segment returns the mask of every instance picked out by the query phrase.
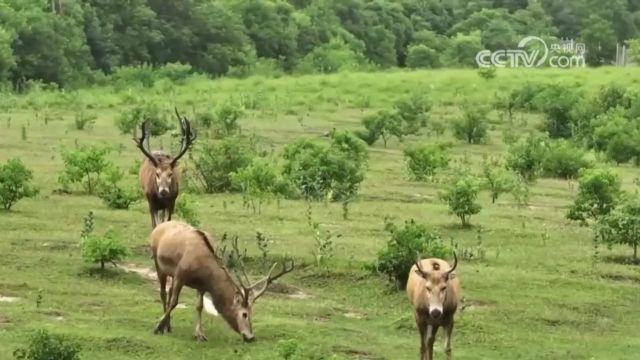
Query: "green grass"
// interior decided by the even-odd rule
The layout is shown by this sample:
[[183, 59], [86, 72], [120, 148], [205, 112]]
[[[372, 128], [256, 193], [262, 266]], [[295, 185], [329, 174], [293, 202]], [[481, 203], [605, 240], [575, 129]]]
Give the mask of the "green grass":
[[[97, 233], [113, 227], [134, 255], [124, 263], [153, 267], [148, 252], [149, 217], [143, 201], [126, 211], [108, 210], [98, 198], [78, 195], [55, 195], [61, 164], [60, 148], [79, 144], [106, 143], [115, 147], [109, 158], [127, 170], [141, 157], [130, 136], [120, 135], [112, 122], [136, 97], [158, 102], [171, 111], [175, 103], [188, 115], [231, 97], [255, 104], [241, 123], [245, 133], [253, 132], [277, 149], [299, 137], [320, 135], [332, 128], [357, 128], [362, 115], [383, 107], [412, 91], [428, 91], [435, 104], [430, 118], [448, 122], [460, 114], [456, 104], [464, 98], [490, 102], [495, 93], [520, 86], [527, 81], [565, 81], [591, 93], [610, 81], [635, 87], [640, 76], [639, 69], [500, 70], [496, 79], [484, 80], [475, 71], [457, 70], [296, 77], [209, 80], [195, 79], [176, 87], [161, 83], [150, 89], [97, 88], [63, 94], [43, 92], [24, 96], [5, 96], [0, 103], [0, 163], [18, 156], [34, 171], [36, 184], [43, 189], [38, 197], [19, 202], [11, 212], [0, 212], [0, 295], [21, 298], [15, 302], [0, 302], [0, 355], [4, 359], [38, 327], [75, 336], [82, 342], [84, 359], [155, 359], [167, 355], [182, 359], [278, 359], [279, 341], [290, 340], [303, 347], [301, 358], [334, 354], [350, 359], [417, 359], [420, 344], [407, 297], [403, 291], [394, 291], [386, 281], [363, 270], [388, 239], [383, 220], [390, 215], [397, 223], [412, 218], [427, 224], [466, 247], [476, 246], [479, 225], [485, 259], [459, 262], [458, 270], [467, 306], [457, 317], [453, 347], [456, 359], [633, 359], [640, 348], [637, 332], [640, 315], [636, 309], [640, 274], [637, 266], [623, 265], [614, 260], [631, 254], [628, 248], [601, 249], [598, 261], [594, 263], [591, 232], [563, 218], [577, 188], [565, 181], [541, 178], [533, 188], [529, 207], [518, 208], [508, 194], [492, 205], [488, 193], [481, 194], [482, 212], [470, 219], [475, 228], [463, 230], [438, 197], [439, 185], [410, 182], [404, 172], [402, 151], [405, 146], [422, 141], [452, 140], [450, 128], [442, 139], [424, 135], [370, 148], [370, 167], [358, 199], [350, 207], [349, 220], [343, 220], [341, 204], [313, 204], [312, 219], [337, 235], [335, 256], [323, 270], [313, 267], [312, 251], [314, 241], [304, 202], [286, 201], [265, 206], [260, 216], [243, 207], [241, 195], [197, 195], [195, 204], [204, 229], [215, 234], [237, 234], [253, 256], [257, 254], [254, 237], [258, 229], [275, 241], [271, 254], [292, 253], [302, 264], [299, 270], [282, 278], [280, 283], [300, 289], [307, 297], [297, 298], [270, 291], [256, 303], [253, 315], [257, 343], [247, 345], [219, 318], [206, 317], [204, 325], [209, 342], [200, 344], [192, 339], [195, 322], [193, 289], [184, 289], [180, 301], [188, 307], [176, 310], [172, 317], [173, 333], [163, 337], [151, 333], [162, 311], [156, 284], [135, 275], [113, 270], [102, 276], [82, 262], [78, 245], [83, 216], [93, 209]], [[501, 155], [507, 149], [501, 138], [509, 125], [493, 113], [489, 144], [470, 146], [458, 141], [452, 152], [457, 158], [466, 154], [477, 169], [483, 154]], [[74, 106], [81, 104], [99, 115], [92, 129], [81, 131], [73, 129]], [[631, 188], [638, 169], [627, 166], [618, 168], [626, 188]], [[518, 114], [530, 129], [540, 120], [540, 115]], [[443, 358], [441, 337], [436, 343], [437, 358]], [[21, 140], [21, 127], [26, 126], [27, 140]], [[127, 182], [137, 184], [136, 176], [128, 174]], [[165, 148], [171, 143], [165, 135]]]

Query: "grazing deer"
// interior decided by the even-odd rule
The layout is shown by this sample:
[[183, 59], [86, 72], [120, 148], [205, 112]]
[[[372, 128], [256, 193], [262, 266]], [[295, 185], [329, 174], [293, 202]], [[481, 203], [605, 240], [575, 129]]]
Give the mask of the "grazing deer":
[[156, 151], [150, 152], [143, 144], [146, 140], [148, 148], [148, 120], [145, 120], [142, 125], [142, 133], [140, 139], [134, 139], [139, 149], [146, 157], [141, 165], [139, 173], [139, 179], [148, 203], [153, 228], [160, 222], [171, 220], [171, 217], [174, 210], [176, 200], [179, 194], [180, 172], [178, 161], [188, 150], [197, 136], [191, 133], [190, 123], [186, 118], [181, 116], [176, 107], [175, 112], [180, 122], [182, 135], [181, 148], [177, 156], [174, 157], [162, 151]]
[[415, 319], [420, 336], [420, 352], [422, 360], [433, 360], [433, 347], [436, 337], [437, 330], [441, 326], [445, 329], [446, 335], [445, 351], [447, 359], [451, 359], [451, 339], [454, 323], [454, 318], [461, 294], [461, 287], [460, 282], [454, 271], [457, 266], [457, 257], [454, 251], [454, 263], [452, 267], [444, 260], [436, 258], [430, 258], [419, 260], [411, 267], [406, 289], [409, 298], [413, 306]]
[[[253, 342], [255, 338], [252, 328], [252, 306], [259, 297], [263, 295], [269, 284], [285, 274], [292, 271], [294, 267], [293, 261], [285, 261], [280, 272], [272, 276], [277, 263], [272, 266], [266, 277], [249, 286], [244, 285], [241, 277], [236, 274], [238, 282], [235, 281], [214, 249], [208, 234], [186, 223], [177, 221], [167, 221], [156, 226], [151, 233], [151, 248], [160, 285], [160, 295], [163, 305], [164, 314], [158, 322], [154, 332], [157, 334], [171, 331], [170, 316], [173, 309], [177, 306], [179, 295], [184, 285], [197, 291], [195, 339], [199, 341], [206, 341], [202, 326], [203, 295], [207, 294], [211, 297], [215, 309], [233, 330], [240, 334], [245, 342]], [[167, 277], [172, 277], [172, 282], [168, 300], [165, 288]]]

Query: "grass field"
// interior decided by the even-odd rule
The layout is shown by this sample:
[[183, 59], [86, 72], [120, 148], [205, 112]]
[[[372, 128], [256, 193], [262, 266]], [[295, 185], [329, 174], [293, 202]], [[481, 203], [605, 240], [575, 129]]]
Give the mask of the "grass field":
[[[62, 165], [60, 147], [104, 142], [122, 148], [109, 156], [116, 164], [127, 169], [142, 158], [129, 136], [120, 135], [112, 120], [138, 96], [155, 101], [171, 110], [175, 103], [188, 114], [231, 96], [251, 101], [255, 107], [241, 122], [244, 132], [253, 132], [276, 149], [303, 136], [316, 137], [333, 128], [359, 128], [362, 115], [389, 105], [394, 99], [416, 90], [428, 91], [435, 104], [430, 118], [447, 123], [460, 114], [457, 106], [464, 97], [488, 103], [496, 93], [521, 86], [527, 81], [564, 81], [591, 93], [610, 82], [638, 86], [640, 69], [605, 68], [572, 70], [501, 70], [495, 79], [485, 80], [474, 71], [454, 70], [337, 75], [271, 79], [262, 78], [209, 80], [194, 78], [179, 86], [160, 81], [152, 89], [98, 88], [66, 93], [43, 92], [22, 96], [4, 96], [0, 102], [0, 164], [18, 156], [33, 171], [41, 195], [19, 202], [11, 212], [0, 212], [0, 296], [18, 298], [15, 302], [0, 301], [0, 358], [9, 359], [14, 348], [25, 343], [30, 332], [40, 328], [77, 337], [83, 344], [83, 359], [156, 359], [169, 356], [175, 359], [282, 359], [278, 352], [284, 340], [300, 345], [300, 358], [394, 359], [418, 359], [419, 345], [410, 305], [404, 291], [394, 291], [387, 281], [363, 269], [388, 239], [383, 220], [389, 215], [397, 223], [414, 218], [467, 247], [476, 246], [479, 229], [485, 256], [482, 260], [460, 261], [457, 271], [462, 282], [466, 308], [457, 316], [453, 345], [455, 359], [635, 359], [640, 349], [637, 333], [640, 316], [636, 306], [640, 298], [640, 268], [623, 264], [612, 260], [629, 254], [629, 248], [602, 249], [598, 261], [593, 261], [592, 232], [565, 219], [564, 214], [575, 193], [575, 183], [541, 178], [533, 187], [529, 207], [519, 209], [508, 194], [492, 205], [488, 193], [481, 193], [482, 212], [471, 219], [474, 228], [462, 229], [437, 196], [438, 185], [408, 181], [404, 168], [401, 150], [409, 144], [443, 139], [422, 135], [370, 148], [370, 166], [358, 198], [351, 206], [348, 220], [343, 220], [341, 204], [313, 204], [312, 216], [322, 227], [342, 236], [336, 239], [336, 252], [326, 269], [314, 268], [311, 252], [314, 240], [305, 202], [287, 201], [266, 206], [260, 216], [243, 207], [241, 195], [197, 195], [196, 207], [204, 229], [215, 234], [237, 234], [252, 254], [258, 254], [253, 239], [258, 229], [277, 242], [271, 247], [274, 255], [291, 252], [303, 266], [279, 282], [302, 291], [303, 296], [269, 292], [254, 306], [255, 343], [247, 345], [219, 318], [207, 316], [204, 325], [209, 342], [197, 344], [192, 337], [195, 322], [193, 289], [183, 290], [180, 302], [186, 305], [172, 315], [173, 333], [165, 337], [151, 332], [162, 311], [156, 284], [136, 274], [112, 270], [105, 276], [92, 271], [82, 260], [78, 246], [83, 217], [92, 209], [98, 233], [113, 227], [134, 254], [124, 264], [152, 268], [148, 250], [149, 219], [145, 202], [140, 202], [127, 211], [108, 210], [97, 197], [54, 194]], [[507, 151], [502, 139], [505, 129], [519, 132], [535, 126], [541, 116], [519, 113], [515, 124], [509, 124], [493, 112], [489, 144], [472, 146], [453, 140], [448, 129], [445, 137], [455, 142], [454, 156], [468, 155], [475, 167], [483, 154], [499, 155]], [[94, 127], [83, 132], [73, 129], [74, 106], [83, 105], [99, 115]], [[640, 172], [631, 167], [618, 167], [627, 189]], [[443, 339], [436, 341], [437, 358], [443, 358]], [[127, 181], [137, 183], [135, 175], [128, 175]], [[20, 136], [24, 126], [27, 140]]]

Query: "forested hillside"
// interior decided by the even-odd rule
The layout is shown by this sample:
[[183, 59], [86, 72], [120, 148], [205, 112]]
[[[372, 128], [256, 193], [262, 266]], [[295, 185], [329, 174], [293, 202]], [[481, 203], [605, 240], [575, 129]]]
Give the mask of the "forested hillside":
[[532, 35], [548, 38], [573, 38], [585, 43], [588, 49], [587, 64], [596, 65], [611, 61], [615, 56], [616, 44], [637, 37], [640, 26], [640, 0], [413, 0], [68, 0], [0, 0], [0, 81], [6, 88], [21, 89], [32, 79], [67, 87], [80, 86], [95, 83], [124, 66], [153, 66], [180, 62], [190, 70], [209, 74], [241, 76], [252, 73], [289, 73], [334, 72], [342, 68], [357, 69], [400, 67], [456, 67], [475, 66], [474, 57], [479, 50], [512, 48], [523, 36]]

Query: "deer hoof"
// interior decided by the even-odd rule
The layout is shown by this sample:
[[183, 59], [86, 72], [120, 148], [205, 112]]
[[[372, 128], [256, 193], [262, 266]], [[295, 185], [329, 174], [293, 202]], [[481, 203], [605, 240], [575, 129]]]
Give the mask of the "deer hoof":
[[207, 341], [207, 337], [203, 334], [195, 334], [194, 337], [196, 341], [201, 342], [205, 342]]

